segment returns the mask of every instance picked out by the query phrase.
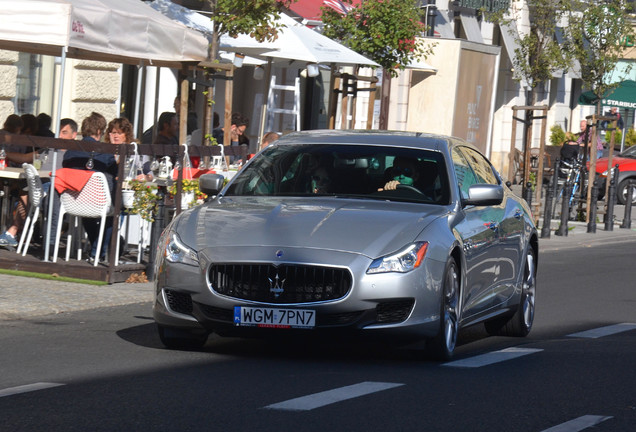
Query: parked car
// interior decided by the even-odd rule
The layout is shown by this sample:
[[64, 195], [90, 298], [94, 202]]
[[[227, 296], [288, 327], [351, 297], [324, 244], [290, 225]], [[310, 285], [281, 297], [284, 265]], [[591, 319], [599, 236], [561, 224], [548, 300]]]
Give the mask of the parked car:
[[256, 155], [222, 190], [223, 178], [215, 174], [200, 176], [200, 189], [215, 198], [176, 217], [162, 233], [156, 264], [154, 316], [162, 343], [169, 348], [197, 348], [204, 345], [209, 334], [240, 336], [293, 333], [373, 336], [398, 341], [427, 340], [427, 349], [436, 359], [449, 359], [453, 354], [460, 328], [483, 322], [489, 333], [524, 337], [530, 332], [534, 320], [538, 237], [527, 203], [511, 193], [489, 161], [474, 147], [458, 139], [443, 136], [398, 132], [315, 131], [288, 134]]
[[[633, 146], [614, 156], [612, 160], [612, 173], [614, 165], [618, 164], [619, 168], [619, 172], [616, 192], [618, 204], [624, 205], [627, 199], [627, 191], [629, 184], [634, 185], [632, 196], [632, 202], [636, 204], [636, 146]], [[597, 160], [596, 169], [597, 175], [601, 178], [604, 186], [608, 175], [608, 157], [604, 157]], [[603, 185], [602, 191], [604, 194], [605, 190]]]

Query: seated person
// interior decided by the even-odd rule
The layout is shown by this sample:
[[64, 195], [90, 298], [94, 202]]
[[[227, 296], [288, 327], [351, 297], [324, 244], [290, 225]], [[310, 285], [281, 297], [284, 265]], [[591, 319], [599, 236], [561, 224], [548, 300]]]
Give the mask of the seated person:
[[416, 167], [415, 161], [409, 158], [401, 157], [397, 156], [395, 159], [392, 166], [389, 171], [391, 180], [387, 181], [383, 188], [379, 188], [378, 191], [396, 190], [398, 185], [414, 186], [419, 178], [420, 174]]
[[560, 156], [562, 160], [565, 160], [570, 162], [578, 159], [580, 151], [580, 145], [572, 133], [566, 133], [566, 138], [560, 150]]
[[317, 194], [321, 194], [330, 193], [331, 179], [328, 172], [326, 168], [322, 166], [317, 166], [313, 171], [311, 175], [310, 193]]

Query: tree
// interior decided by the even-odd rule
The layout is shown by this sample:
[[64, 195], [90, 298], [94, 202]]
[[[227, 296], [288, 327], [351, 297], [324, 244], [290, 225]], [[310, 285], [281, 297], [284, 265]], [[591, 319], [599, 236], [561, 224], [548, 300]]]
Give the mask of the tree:
[[[213, 33], [208, 52], [208, 60], [218, 63], [219, 55], [219, 42], [221, 35], [226, 34], [235, 38], [240, 34], [248, 34], [259, 41], [272, 41], [276, 39], [279, 26], [274, 22], [279, 18], [282, 10], [289, 7], [295, 0], [190, 0], [194, 7], [211, 13], [213, 24]], [[207, 102], [205, 111], [203, 132], [206, 139], [211, 140], [212, 107], [213, 103], [211, 89], [207, 89]]]
[[373, 60], [383, 68], [383, 79], [380, 116], [380, 130], [387, 127], [390, 78], [397, 75], [399, 70], [403, 70], [408, 63], [431, 54], [435, 43], [425, 42], [417, 37], [425, 35], [426, 27], [421, 21], [421, 9], [417, 7], [417, 0], [376, 0], [372, 1], [363, 1], [355, 7], [349, 6], [344, 14], [331, 8], [322, 7], [323, 35], [336, 40], [355, 51]]
[[362, 2], [356, 6], [348, 8], [348, 12], [344, 15], [334, 9], [327, 7], [322, 7], [322, 19], [324, 26], [323, 34], [342, 43], [357, 52], [377, 62], [390, 76], [396, 76], [399, 70], [403, 70], [409, 62], [420, 57], [425, 57], [432, 52], [432, 44], [426, 44], [417, 37], [425, 34], [426, 26], [421, 22], [420, 13], [416, 0], [377, 0]]
[[[577, 0], [568, 27], [570, 37], [573, 42], [572, 46], [574, 55], [581, 65], [581, 77], [585, 85], [598, 97], [597, 114], [601, 114], [601, 99], [618, 86], [622, 79], [615, 80], [613, 74], [625, 48], [623, 44], [625, 40], [631, 39], [634, 34], [626, 5], [623, 0], [613, 0], [586, 2]], [[631, 68], [631, 64], [623, 73], [627, 74]]]
[[[514, 61], [514, 78], [519, 81], [525, 81], [530, 88], [527, 97], [527, 105], [533, 105], [537, 104], [537, 91], [545, 82], [549, 82], [553, 77], [553, 73], [566, 69], [570, 66], [572, 55], [568, 42], [560, 45], [556, 38], [557, 24], [570, 14], [570, 0], [534, 0], [527, 2], [530, 23], [528, 32], [524, 34], [512, 34], [519, 47], [515, 50]], [[487, 20], [497, 23], [516, 25], [516, 22], [522, 19], [521, 9], [508, 11], [500, 10], [493, 13], [484, 12]]]

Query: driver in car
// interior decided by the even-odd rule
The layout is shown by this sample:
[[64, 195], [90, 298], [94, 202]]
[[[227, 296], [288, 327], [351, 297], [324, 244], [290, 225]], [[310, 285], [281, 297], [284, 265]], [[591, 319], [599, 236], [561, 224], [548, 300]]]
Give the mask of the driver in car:
[[390, 171], [392, 179], [387, 182], [383, 188], [379, 188], [378, 191], [392, 190], [396, 190], [399, 184], [410, 186], [414, 186], [419, 177], [419, 173], [413, 160], [408, 158], [400, 157], [396, 157]]

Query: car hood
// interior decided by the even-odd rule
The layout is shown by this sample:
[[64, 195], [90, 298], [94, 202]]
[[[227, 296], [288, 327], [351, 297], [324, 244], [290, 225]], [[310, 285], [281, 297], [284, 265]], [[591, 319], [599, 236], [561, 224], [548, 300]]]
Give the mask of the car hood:
[[256, 247], [263, 246], [309, 248], [357, 253], [371, 257], [375, 257], [395, 251], [415, 240], [420, 232], [434, 220], [449, 212], [446, 207], [433, 205], [382, 201], [356, 200], [333, 198], [252, 198], [228, 198], [198, 207], [178, 220], [176, 229], [184, 242], [198, 250], [209, 247]]
[[[612, 166], [619, 164], [620, 169], [624, 170], [629, 167], [630, 168], [626, 170], [636, 170], [636, 159], [617, 156], [612, 157]], [[597, 160], [596, 169], [596, 173], [601, 173], [607, 170], [608, 158], [604, 157]]]

